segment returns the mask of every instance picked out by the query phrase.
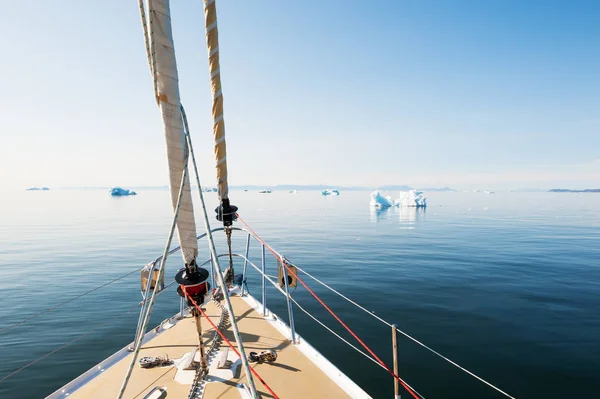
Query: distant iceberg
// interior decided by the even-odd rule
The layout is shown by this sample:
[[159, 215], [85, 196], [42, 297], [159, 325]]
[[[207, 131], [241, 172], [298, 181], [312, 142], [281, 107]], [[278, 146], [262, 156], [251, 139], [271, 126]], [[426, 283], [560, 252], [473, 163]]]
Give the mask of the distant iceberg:
[[133, 196], [138, 194], [134, 191], [125, 189], [119, 187], [115, 187], [110, 190], [111, 197], [112, 196]]
[[381, 209], [385, 209], [390, 207], [399, 206], [399, 202], [392, 200], [391, 196], [384, 197], [379, 190], [375, 190], [370, 194], [371, 198], [370, 202], [370, 206], [374, 208]]
[[296, 194], [297, 192], [297, 191], [295, 188], [294, 190], [290, 190], [289, 193]]
[[30, 187], [32, 188], [27, 188], [26, 191], [47, 191], [50, 189], [47, 187], [40, 187], [42, 188], [36, 187]]
[[414, 190], [411, 190], [407, 192], [401, 192], [400, 197], [398, 201], [401, 207], [411, 207], [424, 208], [428, 205], [426, 204], [427, 199], [423, 196], [423, 192]]
[[340, 195], [339, 190], [335, 189], [325, 189], [327, 190], [322, 190], [321, 192], [323, 196], [333, 195], [334, 196], [338, 196]]
[[266, 190], [260, 190], [259, 193], [272, 193], [272, 190], [268, 189], [264, 189]]

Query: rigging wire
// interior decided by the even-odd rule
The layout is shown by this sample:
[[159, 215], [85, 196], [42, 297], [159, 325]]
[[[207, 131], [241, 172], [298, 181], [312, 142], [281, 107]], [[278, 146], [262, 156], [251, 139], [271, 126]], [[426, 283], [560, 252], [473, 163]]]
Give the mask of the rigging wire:
[[43, 315], [67, 304], [73, 301], [91, 293], [131, 275], [142, 270], [145, 266], [137, 269], [101, 285], [97, 287], [58, 304], [50, 308], [46, 309], [23, 320], [19, 322], [7, 327], [0, 330], [0, 334], [10, 330], [23, 324], [33, 319]]
[[240, 216], [236, 214], [238, 218], [255, 236], [267, 249], [281, 260], [281, 262], [287, 269], [312, 295], [352, 336], [362, 345], [364, 349], [376, 359], [381, 365], [383, 367], [396, 379], [397, 379], [400, 383], [415, 399], [420, 399], [417, 395], [404, 380], [393, 372], [362, 340], [341, 320], [337, 314], [330, 309], [306, 284], [303, 280], [298, 277], [296, 273], [287, 265], [282, 256], [278, 254], [266, 243], [258, 235]]
[[113, 323], [117, 320], [136, 309], [140, 304], [135, 304], [134, 306], [128, 309], [114, 318], [109, 321], [91, 329], [85, 333], [79, 336], [57, 348], [20, 368], [14, 371], [0, 379], [0, 383], [1, 383], [12, 376], [22, 371], [46, 358], [59, 351], [69, 346], [79, 340], [95, 332], [99, 329]]
[[378, 316], [373, 312], [363, 307], [334, 289], [325, 283], [321, 281], [298, 266], [294, 265], [295, 267], [303, 273], [336, 294], [373, 317], [389, 327], [393, 327], [393, 325], [382, 318]]
[[[414, 342], [471, 376], [509, 398], [514, 399], [514, 397], [492, 384], [463, 367], [421, 342], [415, 338], [396, 327], [397, 331]], [[377, 357], [337, 316], [292, 270], [288, 266], [288, 269], [307, 290], [342, 324], [350, 334], [354, 336], [363, 346], [368, 351], [377, 359]], [[293, 265], [299, 270], [306, 274], [311, 278], [369, 314], [383, 323], [391, 327], [393, 325], [372, 312], [359, 305], [308, 273], [297, 266]], [[276, 258], [281, 259], [283, 256], [278, 253], [262, 240], [254, 230], [237, 214], [238, 218], [248, 229]], [[404, 382], [397, 376], [382, 362], [381, 366], [385, 369], [402, 383]]]
[[386, 370], [403, 385], [406, 390], [416, 399], [419, 397], [416, 394], [403, 379], [396, 374], [369, 348], [358, 336], [358, 335], [343, 322], [336, 313], [331, 310], [319, 296], [306, 285], [303, 280], [298, 277], [296, 273], [287, 265], [285, 265], [288, 270], [309, 292], [353, 337], [364, 347], [366, 351], [374, 357]]
[[249, 370], [248, 360], [244, 349], [243, 342], [237, 324], [229, 296], [224, 292], [227, 289], [220, 266], [213, 238], [205, 202], [201, 187], [201, 184], [191, 138], [188, 122], [184, 108], [181, 105], [181, 112], [184, 125], [184, 130], [196, 178], [199, 196], [200, 198], [205, 229], [214, 270], [213, 277], [217, 275], [216, 283], [223, 289], [225, 305], [232, 319], [231, 324], [233, 334], [237, 345], [241, 354], [242, 366], [246, 375], [250, 393], [253, 398], [257, 397], [255, 385], [252, 374]]
[[[311, 318], [331, 333], [351, 347], [356, 351], [361, 354], [381, 368], [385, 369], [379, 362], [349, 342], [319, 320], [305, 309], [294, 299], [290, 297], [290, 298], [296, 305], [296, 306]], [[421, 399], [425, 399], [423, 395], [422, 395], [409, 385], [407, 384]]]
[[[407, 338], [411, 340], [452, 365], [476, 379], [494, 389], [510, 398], [514, 399], [512, 396], [463, 367], [415, 338], [407, 333], [401, 330], [396, 327], [396, 331], [403, 335]], [[373, 317], [390, 327], [393, 327], [393, 325], [362, 306], [353, 301], [318, 279], [299, 267], [295, 265], [294, 266], [299, 270], [317, 282], [338, 295], [347, 301], [351, 303]]]
[[368, 359], [373, 362], [380, 367], [382, 367], [375, 359], [364, 352], [349, 342], [330, 328], [318, 319], [305, 309], [294, 299], [290, 298], [292, 302], [294, 302], [298, 308], [315, 321], [327, 330], [356, 351], [364, 356]]

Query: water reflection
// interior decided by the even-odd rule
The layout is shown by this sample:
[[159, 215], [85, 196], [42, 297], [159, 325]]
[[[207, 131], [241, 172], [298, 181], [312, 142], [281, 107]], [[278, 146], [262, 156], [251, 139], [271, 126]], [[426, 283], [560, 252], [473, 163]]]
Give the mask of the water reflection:
[[378, 223], [387, 219], [394, 219], [397, 215], [399, 224], [404, 225], [412, 226], [418, 221], [425, 220], [426, 214], [426, 208], [408, 207], [400, 207], [380, 208], [370, 207], [370, 221], [373, 223]]
[[391, 217], [391, 213], [390, 208], [382, 208], [370, 207], [370, 221], [376, 223], [378, 223], [383, 220], [392, 218]]
[[426, 208], [408, 207], [400, 207], [402, 208], [397, 208], [398, 218], [400, 224], [414, 225], [418, 221], [425, 220]]

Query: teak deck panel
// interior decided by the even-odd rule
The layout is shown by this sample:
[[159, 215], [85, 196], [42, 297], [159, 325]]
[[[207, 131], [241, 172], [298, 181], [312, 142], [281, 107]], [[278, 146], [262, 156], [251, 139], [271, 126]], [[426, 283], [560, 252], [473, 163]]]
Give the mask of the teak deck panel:
[[[274, 350], [278, 356], [275, 363], [251, 364], [280, 398], [349, 398], [347, 394], [314, 363], [308, 358], [262, 316], [253, 309], [241, 297], [233, 296], [231, 299], [246, 353], [268, 349]], [[138, 358], [146, 356], [167, 356], [171, 359], [181, 358], [185, 353], [190, 352], [198, 345], [198, 338], [194, 319], [188, 316], [142, 346]], [[178, 383], [174, 379], [177, 369], [173, 366], [143, 369], [136, 364], [125, 394], [125, 398], [142, 398], [155, 386], [167, 386], [167, 399], [188, 398], [190, 386]], [[116, 398], [131, 360], [130, 354], [79, 389], [71, 394], [68, 398], [95, 399]], [[228, 399], [241, 398], [235, 385], [245, 382], [245, 374], [240, 364], [236, 379], [223, 382], [209, 382], [205, 384], [202, 399]], [[205, 348], [210, 345], [215, 331], [203, 317], [202, 323]], [[214, 323], [218, 323], [220, 311], [211, 301], [205, 306], [206, 312]], [[256, 378], [255, 384], [262, 398], [272, 397]], [[224, 334], [235, 344], [230, 326]], [[219, 356], [215, 356], [212, 361], [217, 362]], [[221, 347], [228, 346], [223, 341]]]

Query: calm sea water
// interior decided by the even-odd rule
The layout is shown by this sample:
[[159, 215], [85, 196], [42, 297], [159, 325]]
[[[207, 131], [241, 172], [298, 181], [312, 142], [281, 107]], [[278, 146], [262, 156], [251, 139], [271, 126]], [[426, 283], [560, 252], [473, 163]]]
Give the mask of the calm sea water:
[[[257, 232], [288, 258], [418, 339], [519, 398], [555, 398], [600, 397], [600, 194], [504, 193], [430, 193], [428, 210], [391, 209], [377, 214], [368, 208], [368, 192], [344, 192], [338, 197], [323, 197], [317, 192], [259, 194], [255, 192], [232, 191], [232, 201]], [[137, 197], [112, 198], [103, 190], [56, 190], [45, 192], [18, 192], [3, 196], [0, 211], [0, 329], [144, 265], [161, 254], [171, 220], [168, 191], [141, 191]], [[138, 311], [122, 314], [140, 301], [139, 277], [137, 273], [0, 335], [0, 378], [85, 333], [89, 333], [73, 344], [0, 383], [0, 398], [42, 398], [133, 340]], [[399, 336], [400, 375], [427, 398], [500, 398], [499, 394], [406, 339]], [[297, 331], [375, 398], [392, 398], [392, 379], [382, 370], [348, 348], [299, 311], [295, 312]], [[384, 360], [391, 362], [391, 330], [314, 283], [313, 287]], [[160, 296], [152, 323], [156, 324], [178, 310], [178, 298], [172, 289]], [[301, 287], [293, 293], [308, 309], [342, 334], [335, 322]], [[272, 289], [268, 293], [268, 306], [286, 319], [285, 303]], [[257, 274], [249, 274], [250, 292], [260, 298]], [[180, 265], [179, 256], [173, 256], [168, 264], [170, 277]], [[238, 235], [233, 244], [242, 253], [244, 238]], [[259, 248], [254, 247], [249, 256], [260, 264]], [[206, 195], [211, 210], [216, 206], [216, 195]], [[268, 268], [275, 274], [275, 263], [269, 259]], [[225, 238], [219, 235], [221, 249]]]

